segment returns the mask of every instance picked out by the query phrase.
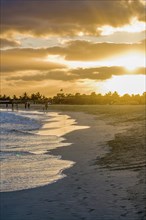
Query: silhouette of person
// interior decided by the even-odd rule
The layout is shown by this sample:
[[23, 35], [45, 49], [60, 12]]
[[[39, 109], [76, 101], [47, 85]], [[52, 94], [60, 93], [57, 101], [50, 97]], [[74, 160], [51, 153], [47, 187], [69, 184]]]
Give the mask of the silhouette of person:
[[6, 103], [6, 108], [8, 111], [8, 103]]
[[45, 105], [45, 110], [48, 110], [48, 102], [46, 102]]
[[14, 111], [14, 103], [12, 101], [12, 111]]
[[27, 103], [25, 101], [25, 110], [27, 107]]
[[30, 105], [29, 101], [27, 105], [28, 109], [30, 109]]

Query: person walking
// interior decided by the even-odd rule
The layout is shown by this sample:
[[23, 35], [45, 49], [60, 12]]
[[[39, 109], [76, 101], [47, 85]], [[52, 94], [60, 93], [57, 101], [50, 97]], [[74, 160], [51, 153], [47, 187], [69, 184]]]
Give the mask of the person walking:
[[14, 103], [12, 101], [12, 111], [14, 111]]
[[47, 112], [48, 108], [48, 102], [46, 102], [45, 105], [45, 109]]
[[30, 103], [28, 101], [27, 106], [29, 110], [30, 108]]

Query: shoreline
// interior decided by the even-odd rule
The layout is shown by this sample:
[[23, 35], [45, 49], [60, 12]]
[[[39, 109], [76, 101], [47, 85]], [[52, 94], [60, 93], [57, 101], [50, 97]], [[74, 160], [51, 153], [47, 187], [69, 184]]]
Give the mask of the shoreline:
[[4, 192], [19, 191], [24, 189], [35, 188], [42, 186], [47, 185], [56, 181], [62, 178], [61, 172], [74, 164], [74, 162], [66, 160], [60, 160], [61, 156], [55, 156], [49, 153], [53, 149], [65, 146], [68, 146], [72, 143], [67, 143], [66, 139], [63, 138], [64, 135], [74, 130], [83, 129], [88, 128], [81, 126], [77, 126], [75, 120], [66, 115], [52, 112], [46, 113], [42, 113], [34, 111], [30, 111], [28, 112], [24, 111], [14, 112], [3, 111], [1, 114], [1, 150], [0, 154], [1, 164], [1, 185], [0, 192]]
[[100, 119], [100, 117], [95, 119], [96, 115], [89, 115], [84, 113], [70, 112], [64, 112], [61, 114], [67, 114], [77, 120], [77, 125], [90, 126], [89, 129], [74, 131], [64, 136], [68, 142], [74, 143], [71, 146], [58, 148], [50, 151], [53, 155], [61, 155], [62, 159], [76, 162], [76, 164], [72, 167], [62, 172], [68, 176], [52, 184], [32, 189], [7, 193], [1, 193], [1, 203], [2, 207], [1, 220], [31, 220], [33, 219], [38, 220], [42, 219], [43, 220], [76, 220], [82, 219], [91, 220], [113, 220], [122, 219], [130, 220], [128, 219], [137, 220], [138, 218], [138, 214], [131, 202], [127, 196], [127, 189], [133, 187], [138, 181], [137, 177], [135, 172], [127, 170], [113, 172], [109, 170], [104, 169], [100, 166], [94, 163], [110, 151], [107, 145], [107, 141], [114, 139], [116, 133], [122, 133], [127, 127], [117, 127], [106, 123], [106, 120]]

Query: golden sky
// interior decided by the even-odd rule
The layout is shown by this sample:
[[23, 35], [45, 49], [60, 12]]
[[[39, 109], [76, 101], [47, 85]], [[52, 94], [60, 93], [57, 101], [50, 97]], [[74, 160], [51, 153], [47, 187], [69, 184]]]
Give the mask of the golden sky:
[[145, 10], [146, 4], [145, 0], [63, 0], [1, 0], [1, 7], [1, 92], [9, 95], [13, 94], [20, 95], [26, 91], [29, 93], [40, 91], [44, 95], [50, 96], [54, 95], [62, 89], [66, 93], [92, 93], [90, 92], [104, 93], [117, 91], [121, 95], [127, 93], [132, 94], [143, 93], [145, 90], [145, 55], [146, 29]]

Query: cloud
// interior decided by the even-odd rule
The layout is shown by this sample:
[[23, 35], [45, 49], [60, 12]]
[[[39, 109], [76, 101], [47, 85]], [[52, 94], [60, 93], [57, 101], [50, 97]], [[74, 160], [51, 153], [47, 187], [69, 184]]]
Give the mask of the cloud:
[[82, 79], [98, 80], [103, 81], [109, 79], [113, 76], [127, 75], [142, 74], [146, 74], [145, 68], [138, 68], [132, 71], [125, 70], [123, 67], [115, 66], [111, 67], [105, 67], [91, 68], [83, 69], [83, 68], [68, 70], [49, 70], [51, 71], [41, 73], [39, 72], [36, 74], [24, 74], [15, 76], [7, 77], [7, 80], [12, 81], [10, 80], [19, 81], [42, 81], [51, 80], [70, 81], [74, 81]]
[[42, 49], [38, 50], [30, 49], [13, 49], [9, 50], [1, 51], [1, 71], [4, 72], [14, 72], [19, 71], [36, 70], [40, 70], [44, 71], [45, 70], [56, 69], [60, 68], [60, 69], [65, 67], [65, 65], [56, 63], [54, 62], [45, 61], [45, 59], [44, 59], [47, 55], [47, 51]]
[[[126, 53], [141, 52], [145, 54], [145, 40], [140, 43], [134, 44], [125, 44], [103, 43], [93, 43], [85, 41], [73, 41], [69, 42], [63, 47], [55, 47], [38, 49], [26, 48], [19, 48], [3, 50], [1, 52], [1, 72], [14, 72], [19, 71], [36, 70], [43, 71], [60, 68], [60, 69], [69, 67], [69, 61], [98, 61], [106, 59], [110, 57], [126, 54]], [[55, 59], [49, 61], [49, 55], [57, 55]], [[63, 57], [61, 62], [57, 56]], [[62, 60], [64, 56], [65, 61]]]
[[19, 47], [21, 45], [20, 42], [13, 40], [6, 39], [0, 38], [0, 48], [14, 47]]
[[113, 76], [127, 75], [130, 74], [130, 75], [135, 74], [146, 74], [145, 69], [146, 71], [146, 69], [142, 67], [143, 68], [138, 68], [132, 71], [125, 70], [125, 68], [123, 67], [117, 66], [113, 66], [111, 67], [103, 67], [93, 68], [89, 68], [85, 69], [81, 68], [74, 70], [70, 71], [73, 72], [71, 73], [80, 76], [78, 77], [82, 79], [89, 78], [87, 79], [101, 80], [105, 80], [109, 79]]
[[130, 52], [136, 51], [143, 52], [145, 51], [144, 42], [137, 44], [124, 44], [106, 43], [93, 43], [85, 41], [72, 41], [71, 43], [70, 41], [64, 51], [65, 59], [68, 60], [79, 60], [84, 61], [82, 60], [88, 61], [99, 60], [103, 59], [117, 55], [125, 53]]
[[144, 38], [145, 40], [146, 35], [146, 31], [141, 31], [143, 32], [128, 33], [130, 32], [116, 32], [110, 35], [102, 36], [98, 37], [96, 41], [100, 42], [119, 43], [129, 43], [133, 44], [131, 43], [135, 44], [134, 43], [142, 41]]
[[43, 0], [37, 1], [19, 0], [6, 0], [1, 2], [1, 9], [2, 15], [1, 23], [2, 33], [13, 33], [11, 32], [27, 33], [41, 36], [50, 34], [53, 35], [75, 35], [81, 31], [85, 33], [97, 35], [101, 32], [97, 32], [97, 28], [104, 25], [110, 25], [116, 27], [124, 25], [130, 22], [131, 18], [136, 17], [139, 19], [137, 20], [145, 21], [145, 10], [143, 2], [141, 0], [133, 1], [128, 0], [108, 1], [74, 1], [70, 0], [66, 1], [49, 1]]
[[141, 52], [145, 53], [145, 41], [140, 42], [142, 43], [131, 44], [127, 44], [121, 43], [122, 44], [108, 43], [94, 43], [86, 41], [82, 41], [79, 40], [75, 41], [71, 41], [66, 44], [65, 47], [56, 47], [48, 48], [48, 53], [60, 55], [65, 56], [65, 59], [71, 61], [93, 61], [105, 59], [112, 56], [112, 57], [116, 55], [126, 54], [127, 52], [131, 52], [135, 51], [137, 52]]

